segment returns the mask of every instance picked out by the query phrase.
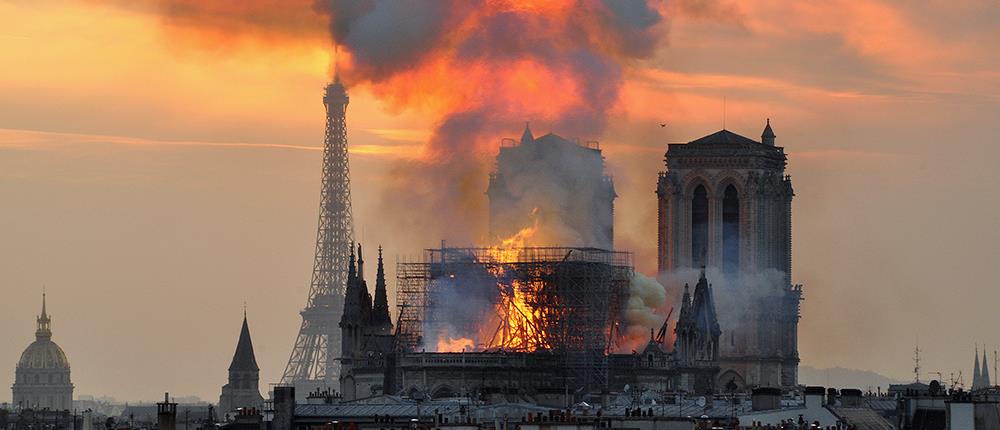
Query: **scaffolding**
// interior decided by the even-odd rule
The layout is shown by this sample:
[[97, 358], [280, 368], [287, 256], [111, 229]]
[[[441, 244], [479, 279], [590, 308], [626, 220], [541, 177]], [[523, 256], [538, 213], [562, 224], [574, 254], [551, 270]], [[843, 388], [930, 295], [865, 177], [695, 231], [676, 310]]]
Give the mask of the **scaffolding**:
[[472, 338], [476, 342], [468, 349], [480, 351], [528, 352], [549, 351], [560, 354], [565, 358], [566, 370], [582, 386], [605, 386], [607, 379], [607, 354], [616, 347], [616, 329], [621, 319], [630, 281], [634, 273], [630, 253], [591, 248], [545, 247], [510, 248], [442, 248], [425, 250], [424, 258], [417, 262], [399, 262], [397, 268], [397, 301], [399, 309], [397, 344], [402, 352], [437, 351], [434, 340], [443, 328], [457, 336]]

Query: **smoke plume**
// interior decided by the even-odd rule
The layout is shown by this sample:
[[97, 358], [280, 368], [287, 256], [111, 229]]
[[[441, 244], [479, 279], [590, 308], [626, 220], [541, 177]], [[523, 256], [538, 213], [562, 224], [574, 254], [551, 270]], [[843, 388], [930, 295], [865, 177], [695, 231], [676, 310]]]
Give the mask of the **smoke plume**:
[[429, 240], [443, 238], [469, 244], [484, 240], [484, 199], [489, 157], [500, 139], [526, 120], [543, 123], [565, 134], [575, 136], [600, 136], [610, 110], [618, 98], [625, 70], [634, 61], [651, 55], [664, 32], [662, 13], [643, 1], [495, 1], [473, 2], [455, 0], [438, 2], [372, 0], [356, 2], [325, 1], [316, 6], [330, 17], [332, 37], [343, 53], [341, 69], [349, 83], [368, 85], [376, 95], [394, 107], [428, 110], [438, 118], [433, 134], [419, 155], [395, 168], [396, 179], [385, 193], [386, 210], [405, 208]]
[[398, 215], [379, 220], [388, 235], [405, 235], [415, 243], [433, 244], [442, 238], [459, 245], [487, 243], [485, 197], [490, 157], [494, 155], [500, 138], [518, 134], [525, 120], [568, 137], [595, 140], [600, 138], [629, 70], [656, 50], [667, 39], [666, 2], [654, 0], [353, 0], [249, 0], [237, 2], [210, 2], [194, 0], [90, 0], [156, 14], [169, 32], [170, 44], [192, 43], [213, 53], [262, 44], [328, 46], [336, 55], [341, 78], [352, 89], [363, 88], [376, 96], [392, 111], [414, 111], [433, 121], [431, 138], [393, 167], [381, 193], [381, 213]]
[[[750, 273], [741, 273], [738, 277], [728, 276], [716, 268], [710, 267], [706, 270], [706, 277], [711, 286], [715, 303], [717, 316], [725, 337], [728, 328], [735, 327], [746, 322], [751, 316], [748, 312], [751, 304], [758, 300], [782, 297], [784, 292], [783, 287], [787, 283], [785, 275], [782, 271], [771, 269]], [[700, 276], [700, 269], [683, 269], [660, 273], [659, 280], [665, 288], [669, 302], [676, 303], [675, 319], [679, 311], [684, 284], [688, 284], [693, 289]]]
[[[640, 273], [636, 273], [630, 284], [628, 299], [624, 312], [624, 320], [626, 324], [624, 341], [619, 348], [620, 352], [636, 351], [641, 350], [649, 339], [650, 330], [656, 331], [663, 325], [669, 308], [668, 303], [680, 301], [672, 298], [668, 299], [666, 288], [655, 280]], [[673, 331], [671, 322], [668, 327], [668, 332], [664, 342], [667, 349], [672, 348]]]

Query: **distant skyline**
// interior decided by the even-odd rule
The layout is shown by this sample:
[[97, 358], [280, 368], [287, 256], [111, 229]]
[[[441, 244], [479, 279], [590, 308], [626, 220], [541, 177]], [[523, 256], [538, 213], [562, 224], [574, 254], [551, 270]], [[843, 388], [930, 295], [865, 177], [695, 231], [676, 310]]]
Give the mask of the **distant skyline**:
[[[9, 401], [18, 354], [32, 341], [44, 285], [54, 338], [69, 357], [76, 394], [154, 401], [166, 392], [217, 400], [239, 333], [245, 300], [264, 390], [279, 379], [297, 331], [308, 288], [314, 248], [324, 119], [321, 90], [328, 80], [332, 53], [323, 26], [305, 9], [274, 20], [303, 21], [300, 35], [248, 31], [238, 39], [186, 29], [187, 22], [164, 14], [168, 2], [6, 0], [0, 6], [0, 226], [0, 287], [5, 305], [0, 322], [0, 402]], [[720, 130], [724, 118], [728, 130], [757, 139], [768, 117], [787, 154], [796, 194], [793, 205], [793, 282], [805, 284], [799, 342], [802, 365], [870, 370], [897, 380], [912, 380], [913, 350], [919, 337], [925, 379], [935, 372], [971, 372], [974, 343], [1000, 350], [1000, 335], [995, 331], [1000, 233], [999, 160], [1000, 54], [993, 46], [1000, 37], [1000, 4], [982, 1], [788, 3], [772, 0], [738, 2], [681, 0], [662, 6], [669, 27], [652, 58], [630, 60], [603, 133], [588, 136], [554, 127], [539, 114], [490, 126], [498, 131], [492, 141], [519, 136], [526, 120], [538, 134], [550, 131], [571, 138], [600, 141], [619, 196], [615, 209], [615, 245], [635, 253], [637, 270], [651, 275], [655, 268], [655, 182], [668, 143], [689, 141]], [[363, 81], [349, 88], [348, 120], [356, 236], [369, 249], [384, 245], [392, 305], [396, 259], [415, 258], [442, 238], [393, 202], [397, 184], [399, 170], [418, 165], [441, 115], [435, 99], [409, 104], [390, 99]], [[485, 166], [497, 149], [491, 146], [480, 155]], [[543, 100], [549, 87], [531, 92]]]

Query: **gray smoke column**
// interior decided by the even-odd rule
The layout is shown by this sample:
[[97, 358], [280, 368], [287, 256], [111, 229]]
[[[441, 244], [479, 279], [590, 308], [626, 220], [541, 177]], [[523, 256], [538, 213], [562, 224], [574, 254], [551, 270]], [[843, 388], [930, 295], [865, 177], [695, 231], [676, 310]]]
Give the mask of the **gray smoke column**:
[[330, 16], [332, 37], [344, 55], [341, 71], [348, 83], [368, 85], [376, 96], [395, 108], [427, 111], [439, 118], [431, 138], [420, 152], [398, 166], [384, 197], [386, 211], [405, 210], [414, 217], [398, 229], [412, 232], [415, 225], [428, 241], [443, 238], [465, 244], [485, 239], [484, 198], [488, 169], [487, 158], [495, 149], [500, 137], [508, 135], [526, 120], [537, 121], [570, 136], [599, 137], [605, 126], [607, 114], [618, 99], [625, 69], [637, 60], [650, 56], [666, 34], [662, 11], [644, 1], [450, 1], [370, 0], [366, 1], [321, 1], [316, 8]]
[[510, 238], [527, 227], [533, 230], [524, 243], [531, 246], [557, 246], [594, 247], [609, 250], [613, 248], [613, 204], [615, 193], [609, 177], [604, 175], [604, 159], [599, 151], [551, 134], [533, 139], [527, 131], [517, 146], [503, 146], [497, 158], [497, 169], [491, 177], [488, 191], [491, 240], [495, 243]]

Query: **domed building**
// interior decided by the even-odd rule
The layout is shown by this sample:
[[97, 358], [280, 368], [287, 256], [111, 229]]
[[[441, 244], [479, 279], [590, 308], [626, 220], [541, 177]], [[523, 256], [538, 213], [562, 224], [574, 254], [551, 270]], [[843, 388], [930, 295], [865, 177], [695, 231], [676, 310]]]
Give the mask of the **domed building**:
[[43, 292], [42, 313], [37, 319], [36, 340], [25, 349], [17, 365], [15, 382], [12, 388], [14, 406], [21, 408], [64, 410], [72, 409], [73, 387], [70, 378], [70, 364], [63, 350], [51, 340], [52, 334], [50, 327], [51, 320], [46, 311], [45, 296]]

